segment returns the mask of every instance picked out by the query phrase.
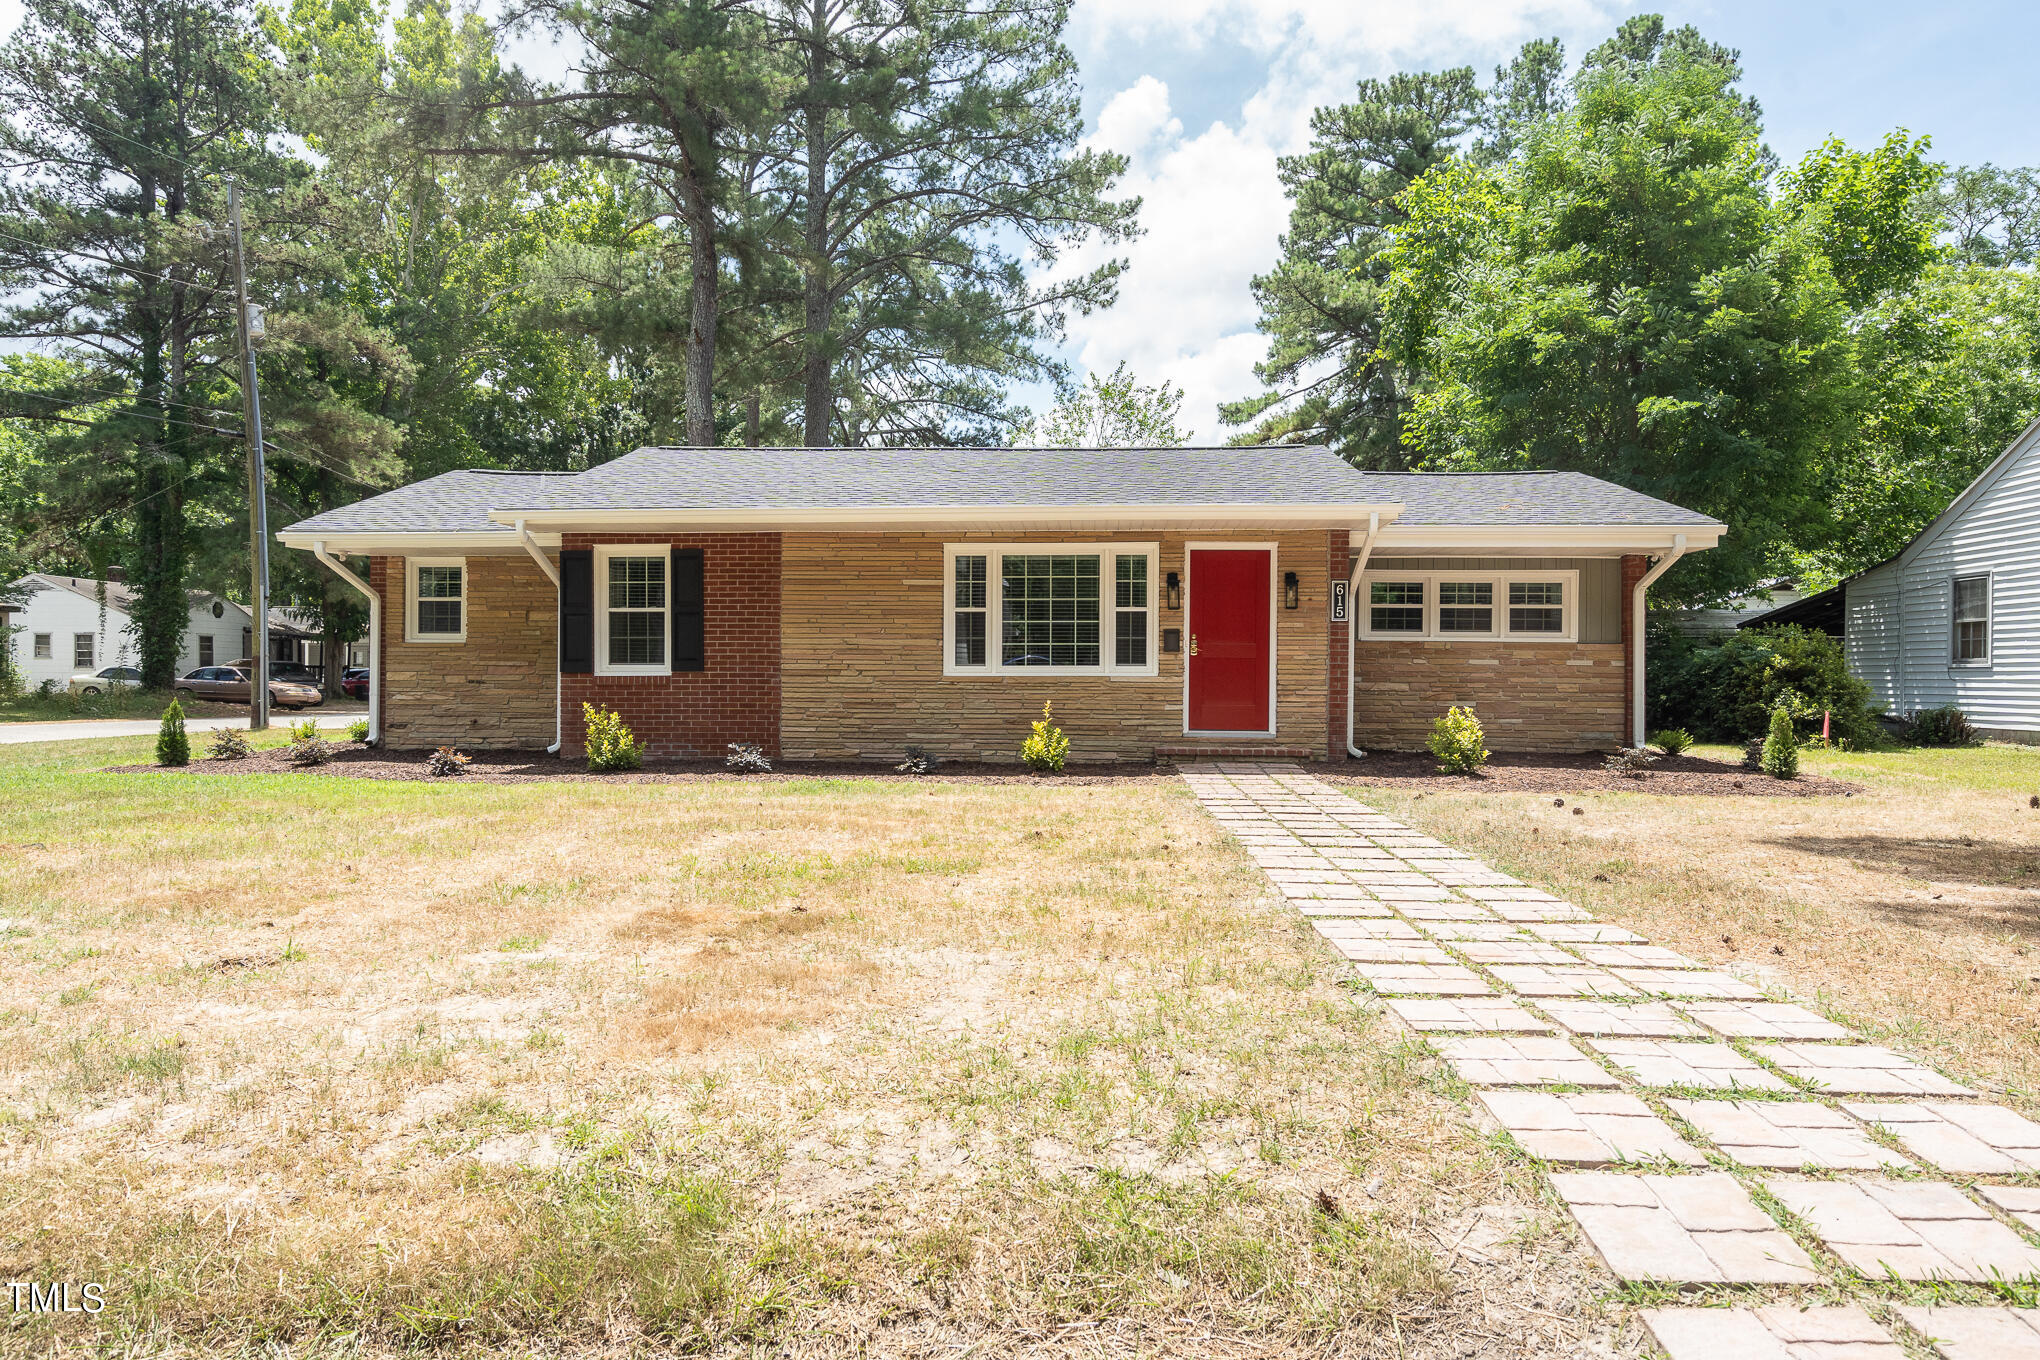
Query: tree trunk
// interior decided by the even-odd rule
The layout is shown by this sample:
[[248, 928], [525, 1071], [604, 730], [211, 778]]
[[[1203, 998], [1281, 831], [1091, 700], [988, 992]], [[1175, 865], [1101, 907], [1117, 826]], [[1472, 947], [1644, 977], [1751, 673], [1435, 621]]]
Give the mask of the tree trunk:
[[807, 173], [806, 211], [804, 225], [806, 265], [804, 283], [804, 446], [827, 447], [831, 439], [831, 363], [828, 355], [831, 287], [828, 252], [827, 153], [827, 108], [821, 94], [826, 71], [827, 16], [823, 0], [814, 0], [808, 46], [808, 80], [810, 97], [805, 109]]

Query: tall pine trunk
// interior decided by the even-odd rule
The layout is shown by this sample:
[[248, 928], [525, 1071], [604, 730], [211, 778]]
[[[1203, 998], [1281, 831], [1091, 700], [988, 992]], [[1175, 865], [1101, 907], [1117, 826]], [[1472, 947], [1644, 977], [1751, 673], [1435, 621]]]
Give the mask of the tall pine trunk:
[[826, 447], [831, 443], [832, 391], [828, 330], [831, 312], [827, 199], [827, 106], [820, 93], [826, 73], [828, 21], [824, 4], [818, 0], [812, 7], [807, 74], [810, 97], [805, 109], [807, 190], [804, 226], [805, 265], [804, 276], [804, 445], [812, 448]]

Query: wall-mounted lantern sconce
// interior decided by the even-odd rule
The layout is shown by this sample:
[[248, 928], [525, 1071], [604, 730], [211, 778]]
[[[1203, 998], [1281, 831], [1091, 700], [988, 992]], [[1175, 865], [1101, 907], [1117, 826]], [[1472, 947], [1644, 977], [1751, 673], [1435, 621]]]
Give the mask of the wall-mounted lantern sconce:
[[1165, 608], [1172, 610], [1177, 610], [1181, 608], [1181, 591], [1179, 574], [1175, 572], [1168, 572], [1165, 579]]
[[1293, 611], [1299, 607], [1299, 584], [1297, 572], [1291, 571], [1284, 574], [1284, 609]]

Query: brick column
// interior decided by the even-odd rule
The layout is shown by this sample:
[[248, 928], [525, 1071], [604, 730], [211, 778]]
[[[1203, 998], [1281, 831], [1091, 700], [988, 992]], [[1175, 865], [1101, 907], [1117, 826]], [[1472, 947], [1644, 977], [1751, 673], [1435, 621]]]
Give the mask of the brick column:
[[1621, 744], [1628, 747], [1635, 739], [1634, 734], [1643, 721], [1643, 713], [1636, 699], [1636, 677], [1642, 670], [1645, 663], [1644, 638], [1635, 629], [1635, 588], [1649, 570], [1649, 559], [1647, 555], [1629, 554], [1622, 557], [1620, 606], [1621, 610], [1621, 633], [1624, 651], [1625, 712], [1628, 716], [1621, 738]]
[[1328, 631], [1328, 756], [1335, 761], [1345, 758], [1347, 708], [1352, 699], [1348, 663], [1347, 631], [1352, 627], [1350, 614], [1356, 603], [1348, 601], [1349, 619], [1343, 622], [1331, 619], [1331, 601], [1335, 584], [1345, 581], [1349, 572], [1350, 532], [1339, 528], [1328, 533], [1327, 627]]

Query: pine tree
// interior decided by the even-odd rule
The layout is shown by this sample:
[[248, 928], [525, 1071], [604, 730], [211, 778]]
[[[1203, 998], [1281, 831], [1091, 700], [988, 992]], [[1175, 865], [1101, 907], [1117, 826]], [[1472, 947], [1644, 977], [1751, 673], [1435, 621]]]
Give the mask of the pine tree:
[[1763, 744], [1760, 763], [1763, 772], [1779, 779], [1791, 779], [1796, 777], [1799, 767], [1799, 744], [1790, 711], [1782, 704], [1774, 708], [1770, 718], [1768, 732]]
[[156, 746], [157, 763], [164, 766], [179, 767], [188, 765], [190, 756], [189, 745], [185, 727], [185, 716], [179, 700], [173, 699], [162, 715]]

